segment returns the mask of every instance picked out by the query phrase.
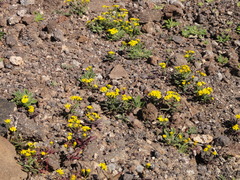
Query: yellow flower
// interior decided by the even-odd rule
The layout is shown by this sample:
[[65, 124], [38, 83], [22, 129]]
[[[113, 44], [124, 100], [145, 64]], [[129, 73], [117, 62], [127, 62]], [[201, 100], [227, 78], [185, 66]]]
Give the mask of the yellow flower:
[[158, 98], [156, 99], [160, 99], [162, 97], [161, 92], [157, 90], [155, 90], [151, 91], [149, 94], [148, 92], [148, 96]]
[[99, 85], [95, 84], [94, 83], [93, 88], [97, 89], [99, 87], [97, 86]]
[[122, 96], [122, 100], [124, 101], [128, 101], [134, 98], [132, 98], [132, 97], [125, 94], [123, 95]]
[[163, 69], [167, 68], [166, 67], [166, 63], [159, 63], [159, 66]]
[[112, 7], [119, 8], [121, 6], [117, 5], [112, 5]]
[[116, 34], [117, 32], [118, 34], [118, 30], [115, 28], [111, 28], [113, 29], [108, 29], [107, 32], [108, 32], [112, 35]]
[[167, 135], [165, 134], [161, 136], [164, 138], [167, 138]]
[[85, 69], [88, 71], [92, 69], [92, 66], [89, 66]]
[[101, 7], [106, 8], [110, 8], [110, 6], [104, 5]]
[[70, 135], [66, 137], [68, 138], [66, 139], [71, 140], [72, 138], [72, 136]]
[[42, 150], [41, 155], [45, 156], [43, 155], [47, 155], [47, 153], [43, 151]]
[[64, 171], [60, 168], [61, 169], [57, 169], [56, 172], [60, 175], [64, 175]]
[[81, 127], [82, 131], [86, 132], [87, 131], [92, 129], [88, 126], [83, 126]]
[[236, 125], [232, 126], [232, 129], [236, 131], [239, 130], [239, 125], [238, 124], [234, 124]]
[[148, 169], [151, 168], [151, 163], [146, 163], [145, 167]]
[[189, 66], [187, 65], [183, 65], [181, 66], [177, 66], [173, 67], [177, 70], [178, 70], [179, 73], [183, 74], [191, 72], [191, 70]]
[[109, 50], [108, 55], [114, 55], [116, 53], [114, 51], [110, 51]]
[[63, 106], [68, 110], [70, 110], [71, 106], [72, 105], [68, 103]]
[[34, 106], [28, 106], [28, 111], [29, 113], [33, 113], [35, 110]]
[[235, 117], [235, 118], [240, 119], [240, 114], [236, 114]]
[[190, 54], [185, 54], [184, 56], [185, 58], [189, 58], [190, 56]]
[[202, 81], [203, 82], [197, 82], [197, 86], [200, 86], [198, 87], [205, 85], [206, 83]]
[[202, 150], [206, 152], [210, 149], [206, 147], [207, 148], [205, 148]]
[[50, 141], [49, 144], [52, 145], [55, 143], [52, 141]]
[[202, 76], [207, 76], [205, 73], [200, 71], [195, 71], [198, 73]]
[[131, 46], [134, 46], [140, 42], [136, 40], [132, 40], [127, 43]]
[[71, 96], [70, 99], [73, 100], [81, 101], [83, 99], [79, 96]]
[[198, 143], [198, 141], [194, 141], [193, 145], [195, 145], [195, 147]]
[[89, 105], [88, 107], [87, 105], [87, 109], [93, 109], [93, 107]]
[[179, 134], [178, 137], [180, 139], [182, 139], [183, 138], [181, 134]]
[[98, 166], [103, 170], [107, 170], [107, 165], [104, 163], [100, 163]]
[[108, 90], [108, 88], [106, 87], [101, 87], [100, 90], [100, 92], [107, 92]]
[[73, 143], [74, 148], [77, 144], [77, 142], [75, 140]]
[[171, 99], [175, 99], [176, 101], [180, 101], [181, 99], [180, 95], [176, 92], [174, 91], [167, 91], [167, 94], [164, 98], [164, 100], [168, 100], [167, 101]]
[[66, 148], [69, 146], [66, 144], [62, 145]]
[[27, 95], [24, 95], [21, 100], [21, 102], [25, 104], [26, 103], [30, 100], [29, 99]]
[[170, 120], [167, 118], [163, 118], [163, 116], [161, 114], [157, 119], [161, 122], [168, 122]]
[[76, 175], [71, 175], [70, 180], [76, 180], [77, 179]]
[[212, 152], [212, 153], [214, 156], [219, 154], [215, 151]]
[[205, 88], [201, 90], [200, 89], [197, 93], [198, 96], [209, 95], [213, 92], [213, 89], [210, 87], [206, 87], [208, 88]]
[[3, 121], [7, 124], [10, 124], [11, 120], [12, 119], [6, 119]]
[[12, 132], [18, 131], [17, 130], [17, 128], [13, 126], [8, 129]]

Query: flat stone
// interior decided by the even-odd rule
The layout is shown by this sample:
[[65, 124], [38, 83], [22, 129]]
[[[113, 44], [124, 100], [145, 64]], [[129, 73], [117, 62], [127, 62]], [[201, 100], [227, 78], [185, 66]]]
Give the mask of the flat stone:
[[152, 103], [148, 103], [146, 106], [146, 107], [143, 108], [142, 112], [143, 118], [144, 120], [148, 120], [153, 121], [157, 119], [158, 111], [158, 110]]
[[227, 146], [231, 144], [231, 140], [226, 136], [222, 135], [214, 139], [214, 144], [218, 146]]
[[26, 5], [24, 6], [31, 5], [35, 4], [35, 0], [20, 0], [21, 5]]
[[120, 79], [124, 77], [128, 77], [128, 74], [124, 68], [119, 64], [115, 66], [110, 73], [109, 76], [111, 79]]
[[209, 135], [204, 135], [206, 134], [200, 135], [198, 135], [192, 134], [191, 137], [194, 141], [196, 141], [200, 143], [207, 144], [205, 143], [209, 143], [213, 141], [213, 136]]
[[150, 57], [149, 57], [147, 62], [153, 65], [158, 65], [158, 63], [160, 59], [160, 58], [156, 56], [152, 56]]
[[17, 163], [15, 159], [16, 155], [15, 148], [8, 140], [0, 136], [0, 170], [1, 168], [0, 174], [1, 180], [14, 180], [27, 179], [27, 174], [21, 170], [21, 166]]
[[14, 15], [12, 16], [8, 19], [8, 24], [10, 25], [14, 25], [20, 22], [21, 19], [22, 18], [16, 15]]
[[175, 58], [170, 61], [176, 66], [186, 65], [188, 63], [186, 59], [184, 58], [183, 54], [177, 53], [175, 54]]
[[17, 56], [11, 56], [9, 60], [12, 64], [17, 66], [25, 64], [24, 63], [24, 62], [22, 58], [23, 57]]
[[186, 42], [186, 38], [185, 38], [181, 36], [174, 35], [173, 37], [173, 41], [179, 44], [182, 44]]

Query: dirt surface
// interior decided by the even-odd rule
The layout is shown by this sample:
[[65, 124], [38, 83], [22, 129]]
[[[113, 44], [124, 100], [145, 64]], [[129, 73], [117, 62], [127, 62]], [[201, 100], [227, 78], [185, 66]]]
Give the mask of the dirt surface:
[[[240, 155], [239, 132], [232, 132], [231, 127], [237, 122], [235, 115], [240, 113], [240, 35], [235, 31], [240, 21], [240, 8], [237, 0], [224, 0], [203, 1], [198, 0], [184, 1], [145, 0], [103, 1], [92, 0], [88, 6], [86, 14], [81, 17], [76, 15], [66, 16], [68, 8], [61, 0], [19, 0], [1, 0], [0, 5], [0, 31], [5, 33], [0, 42], [0, 89], [1, 99], [13, 100], [13, 93], [19, 90], [27, 89], [34, 94], [38, 102], [34, 115], [29, 115], [24, 108], [15, 109], [10, 115], [23, 137], [31, 141], [36, 141], [43, 145], [52, 141], [56, 142], [53, 147], [57, 153], [52, 155], [51, 170], [37, 175], [30, 174], [28, 179], [69, 179], [70, 175], [78, 172], [83, 168], [91, 168], [89, 179], [190, 179], [240, 179]], [[182, 153], [175, 146], [165, 143], [162, 134], [163, 127], [159, 126], [156, 119], [161, 113], [155, 107], [148, 104], [127, 114], [125, 118], [104, 112], [100, 103], [105, 99], [104, 94], [96, 90], [87, 89], [78, 79], [82, 76], [88, 66], [92, 66], [96, 74], [95, 83], [100, 87], [110, 84], [115, 87], [121, 88], [125, 87], [128, 95], [146, 97], [151, 90], [159, 90], [163, 93], [170, 90], [178, 92], [181, 96], [181, 107], [179, 111], [167, 115], [171, 122], [170, 126], [192, 139], [198, 137], [203, 140], [197, 148], [191, 148], [188, 152]], [[139, 18], [142, 32], [138, 37], [152, 53], [152, 57], [148, 59], [128, 60], [119, 50], [122, 41], [110, 41], [103, 38], [99, 34], [91, 32], [85, 23], [106, 10], [101, 6], [117, 4], [129, 11], [129, 16]], [[96, 123], [92, 124], [89, 142], [82, 150], [81, 158], [73, 161], [63, 159], [61, 155], [71, 153], [62, 146], [68, 132], [66, 128], [67, 120], [65, 115], [64, 104], [69, 103], [69, 96], [78, 95], [83, 98], [78, 114], [80, 117], [85, 106], [92, 105], [94, 109], [101, 117]], [[179, 90], [171, 81], [175, 66], [188, 64], [193, 72], [200, 71], [208, 75], [202, 78], [213, 90], [213, 101], [206, 103], [193, 100], [191, 96]], [[198, 25], [207, 30], [207, 34], [202, 37], [182, 37], [181, 30], [188, 25]], [[164, 27], [166, 18], [181, 22], [178, 26], [168, 29]], [[203, 150], [206, 145], [212, 145], [219, 155], [214, 156], [205, 154]], [[108, 51], [117, 51], [117, 57], [115, 61], [103, 61]], [[195, 51], [194, 60], [189, 62], [183, 57], [188, 50]], [[222, 33], [229, 35], [230, 39], [223, 43], [216, 37]], [[220, 54], [228, 58], [228, 63], [219, 63], [217, 58]], [[107, 163], [108, 171], [103, 171], [98, 167], [98, 163]], [[44, 20], [38, 21], [34, 20], [37, 11], [43, 15]], [[65, 175], [60, 177], [56, 174], [55, 170], [60, 168], [65, 171]], [[163, 70], [157, 63], [167, 62], [167, 68]], [[196, 131], [192, 134], [186, 133], [192, 128]], [[0, 130], [2, 136], [6, 136], [6, 130]], [[151, 167], [146, 169], [146, 163], [151, 163]]]

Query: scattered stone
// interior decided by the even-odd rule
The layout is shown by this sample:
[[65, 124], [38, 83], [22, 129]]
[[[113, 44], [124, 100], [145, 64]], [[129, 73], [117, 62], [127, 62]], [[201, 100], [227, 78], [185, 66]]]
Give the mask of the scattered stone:
[[206, 134], [201, 135], [197, 134], [196, 136], [196, 134], [192, 134], [191, 137], [194, 141], [196, 141], [200, 143], [206, 144], [212, 142], [213, 141], [213, 137], [210, 135], [204, 135]]
[[30, 15], [27, 15], [22, 18], [22, 23], [28, 25], [34, 22], [34, 17]]
[[14, 15], [12, 16], [8, 19], [8, 24], [10, 25], [14, 25], [20, 22], [21, 19], [22, 18], [16, 15]]
[[158, 65], [159, 57], [155, 56], [152, 56], [148, 58], [148, 63], [152, 64], [153, 65]]
[[119, 64], [115, 66], [110, 73], [109, 76], [111, 79], [120, 79], [124, 77], [128, 77], [128, 74], [124, 68]]
[[22, 9], [17, 11], [17, 15], [21, 17], [24, 17], [27, 12], [27, 9]]
[[26, 5], [31, 5], [35, 4], [35, 0], [20, 0], [21, 5], [28, 6]]
[[173, 41], [179, 44], [182, 44], [186, 42], [186, 38], [185, 38], [181, 36], [174, 35], [173, 37]]
[[227, 146], [231, 144], [231, 142], [229, 138], [226, 136], [222, 135], [214, 139], [214, 144], [218, 146]]
[[174, 58], [170, 61], [176, 66], [186, 65], [188, 63], [186, 59], [187, 58], [184, 58], [183, 54], [177, 53], [175, 54], [175, 58]]
[[51, 36], [55, 39], [53, 40], [60, 41], [65, 41], [64, 32], [60, 29], [55, 29], [54, 33], [53, 31], [53, 36]]
[[123, 176], [123, 180], [133, 180], [134, 179], [134, 175], [132, 174], [125, 173]]
[[17, 162], [15, 159], [16, 155], [15, 148], [8, 140], [0, 136], [0, 170], [1, 168], [0, 174], [1, 180], [14, 180], [27, 179], [27, 173], [26, 173], [21, 170], [22, 168]]
[[175, 16], [179, 16], [179, 17], [183, 16], [183, 9], [182, 11], [181, 7], [178, 7], [174, 5], [165, 5], [163, 10], [164, 14], [167, 18], [171, 18]]
[[78, 38], [78, 42], [83, 43], [85, 43], [89, 41], [88, 37], [87, 37], [83, 35], [82, 35]]
[[142, 112], [143, 118], [144, 120], [148, 120], [153, 121], [157, 119], [158, 111], [158, 110], [152, 103], [148, 103], [146, 106], [146, 107], [143, 108]]
[[147, 9], [149, 10], [144, 10], [137, 14], [137, 16], [140, 20], [141, 23], [158, 22], [161, 20], [162, 16], [162, 12], [159, 10], [151, 10]]
[[140, 121], [138, 119], [134, 119], [133, 122], [133, 126], [140, 129], [144, 129], [144, 124]]
[[141, 165], [137, 165], [136, 170], [138, 173], [142, 173], [144, 169], [145, 168]]
[[142, 26], [142, 31], [146, 33], [153, 34], [156, 32], [154, 25], [154, 23], [153, 22], [149, 22], [145, 24]]
[[9, 59], [9, 60], [12, 64], [17, 66], [25, 64], [24, 63], [24, 62], [22, 58], [23, 57], [17, 56], [11, 56]]
[[56, 170], [60, 168], [60, 163], [59, 159], [60, 159], [58, 155], [56, 153], [54, 154], [49, 154], [48, 157], [48, 163], [50, 167], [54, 170]]
[[231, 156], [233, 156], [239, 158], [240, 158], [240, 145], [237, 141], [236, 143], [232, 143], [231, 146], [226, 147], [222, 148], [222, 151]]
[[10, 34], [6, 36], [6, 43], [9, 47], [13, 47], [17, 45], [18, 45], [18, 40], [16, 36], [11, 34]]
[[0, 60], [0, 69], [3, 69], [4, 68], [4, 64], [3, 60]]

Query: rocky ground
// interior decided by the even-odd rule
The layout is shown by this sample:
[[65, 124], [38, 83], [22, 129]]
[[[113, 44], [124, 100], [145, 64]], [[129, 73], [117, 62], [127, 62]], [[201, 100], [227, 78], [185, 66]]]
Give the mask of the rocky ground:
[[[1, 96], [0, 105], [0, 133], [4, 137], [10, 138], [4, 120], [10, 118], [17, 128], [17, 132], [24, 140], [38, 142], [39, 146], [45, 146], [54, 150], [48, 156], [48, 164], [50, 168], [37, 174], [12, 172], [12, 169], [21, 168], [16, 165], [3, 171], [2, 177], [18, 179], [69, 179], [72, 174], [78, 174], [78, 178], [83, 177], [80, 170], [91, 168], [91, 174], [85, 179], [190, 179], [240, 179], [240, 157], [239, 130], [234, 132], [231, 128], [237, 122], [235, 115], [240, 114], [240, 36], [236, 29], [240, 21], [240, 5], [238, 0], [201, 0], [181, 1], [147, 0], [101, 1], [93, 0], [89, 3], [87, 12], [82, 16], [73, 15], [69, 16], [65, 14], [69, 9], [62, 0], [0, 0], [0, 7], [0, 56], [0, 92]], [[157, 118], [161, 113], [153, 104], [149, 103], [121, 117], [115, 114], [107, 114], [99, 103], [105, 99], [104, 95], [97, 90], [88, 89], [78, 80], [84, 73], [87, 66], [92, 66], [95, 74], [95, 83], [100, 87], [110, 84], [114, 87], [125, 88], [128, 95], [146, 97], [151, 90], [159, 90], [163, 93], [170, 90], [177, 91], [182, 96], [179, 111], [167, 114], [171, 122], [169, 127], [174, 128], [188, 137], [200, 143], [183, 154], [177, 147], [166, 143], [163, 138], [163, 128], [158, 125]], [[129, 16], [139, 18], [142, 32], [138, 37], [153, 54], [149, 59], [143, 59], [129, 60], [118, 51], [122, 41], [110, 41], [93, 32], [86, 26], [86, 22], [97, 16], [105, 10], [102, 5], [115, 5], [119, 5], [129, 11]], [[77, 113], [80, 118], [85, 107], [91, 105], [101, 118], [91, 125], [91, 133], [83, 146], [76, 152], [81, 154], [80, 158], [72, 159], [68, 157], [75, 153], [74, 149], [63, 147], [68, 131], [66, 127], [67, 122], [64, 105], [69, 102], [69, 96], [78, 95], [82, 97], [80, 108]], [[213, 101], [206, 103], [193, 100], [188, 94], [181, 91], [171, 83], [171, 75], [174, 70], [173, 66], [189, 64], [193, 72], [202, 71], [208, 75], [202, 79], [213, 89]], [[27, 89], [34, 94], [38, 101], [33, 114], [29, 114], [24, 108], [18, 107], [11, 100], [15, 91]], [[207, 30], [207, 34], [200, 38], [195, 36], [183, 37], [181, 31], [186, 25], [198, 25]], [[181, 23], [169, 29], [164, 27], [166, 19], [171, 18]], [[105, 61], [105, 57], [108, 51], [117, 51], [116, 61]], [[215, 156], [204, 153], [203, 150], [206, 145], [210, 145], [218, 152]], [[189, 62], [183, 57], [188, 50], [195, 51], [194, 60]], [[219, 41], [218, 35], [229, 35], [229, 39], [225, 42]], [[12, 153], [11, 158], [16, 156], [9, 144], [0, 154], [6, 153], [10, 148]], [[217, 59], [221, 55], [228, 58], [228, 62], [222, 63]], [[106, 163], [108, 170], [102, 170], [97, 164]], [[157, 63], [167, 62], [167, 68], [163, 70]], [[44, 15], [42, 20], [36, 20], [36, 12]], [[7, 166], [8, 161], [0, 161], [1, 169]], [[60, 169], [64, 170], [65, 175], [59, 175], [56, 170]], [[0, 141], [1, 146], [6, 146], [6, 139]], [[151, 167], [147, 168], [146, 163], [151, 163]], [[194, 129], [194, 133], [188, 133], [190, 129]], [[53, 145], [48, 145], [53, 140]]]

